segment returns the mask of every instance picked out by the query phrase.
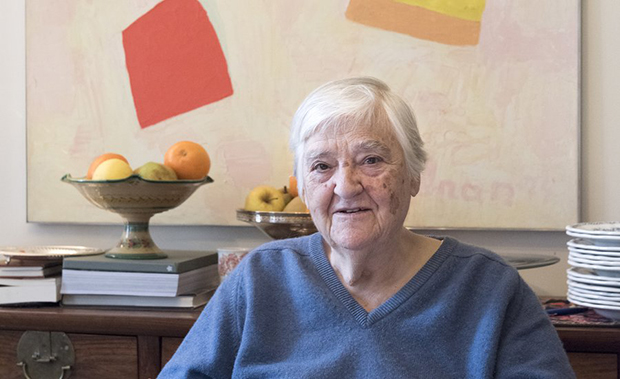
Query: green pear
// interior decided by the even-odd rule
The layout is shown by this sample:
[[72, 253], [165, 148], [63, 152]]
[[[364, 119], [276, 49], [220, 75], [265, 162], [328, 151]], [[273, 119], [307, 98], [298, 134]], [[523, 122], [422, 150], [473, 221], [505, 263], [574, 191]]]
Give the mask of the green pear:
[[286, 186], [283, 187], [279, 189], [283, 196], [285, 203], [285, 205], [289, 203], [292, 199], [293, 197], [289, 191], [288, 190]]
[[177, 180], [177, 176], [174, 170], [171, 168], [162, 164], [154, 162], [149, 162], [145, 164], [134, 170], [134, 173], [138, 175], [144, 179], [155, 181], [172, 181]]

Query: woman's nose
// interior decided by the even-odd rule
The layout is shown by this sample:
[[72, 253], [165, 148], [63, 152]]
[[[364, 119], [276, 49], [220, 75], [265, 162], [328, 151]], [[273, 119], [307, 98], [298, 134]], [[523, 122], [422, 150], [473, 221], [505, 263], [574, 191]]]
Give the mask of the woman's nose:
[[338, 169], [337, 173], [333, 176], [334, 184], [334, 193], [343, 198], [349, 198], [354, 196], [358, 194], [362, 191], [363, 187], [358, 174], [356, 170], [350, 166], [343, 166]]

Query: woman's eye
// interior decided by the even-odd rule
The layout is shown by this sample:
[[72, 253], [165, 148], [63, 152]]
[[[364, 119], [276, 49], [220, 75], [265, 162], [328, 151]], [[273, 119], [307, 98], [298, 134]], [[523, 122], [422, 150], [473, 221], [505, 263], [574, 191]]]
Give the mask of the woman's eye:
[[313, 170], [320, 171], [324, 171], [328, 169], [329, 168], [327, 164], [322, 163], [318, 163], [313, 166]]
[[367, 157], [366, 159], [365, 157], [364, 163], [369, 164], [375, 164], [381, 162], [381, 159], [378, 157]]

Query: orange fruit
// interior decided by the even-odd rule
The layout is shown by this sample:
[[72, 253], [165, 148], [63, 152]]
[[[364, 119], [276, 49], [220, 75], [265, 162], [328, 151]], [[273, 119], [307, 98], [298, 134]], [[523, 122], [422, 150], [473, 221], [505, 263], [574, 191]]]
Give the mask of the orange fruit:
[[90, 166], [86, 175], [87, 180], [88, 179], [92, 179], [93, 175], [93, 174], [98, 166], [105, 161], [111, 159], [119, 159], [125, 162], [126, 163], [128, 163], [127, 159], [123, 156], [119, 154], [113, 153], [104, 153], [93, 160]]
[[293, 198], [298, 196], [297, 180], [295, 176], [291, 175], [289, 177], [289, 184], [288, 191], [291, 195]]
[[178, 179], [202, 179], [209, 173], [211, 164], [210, 158], [204, 147], [197, 143], [189, 141], [180, 141], [169, 148], [166, 152], [164, 158], [164, 165], [168, 166], [176, 172]]

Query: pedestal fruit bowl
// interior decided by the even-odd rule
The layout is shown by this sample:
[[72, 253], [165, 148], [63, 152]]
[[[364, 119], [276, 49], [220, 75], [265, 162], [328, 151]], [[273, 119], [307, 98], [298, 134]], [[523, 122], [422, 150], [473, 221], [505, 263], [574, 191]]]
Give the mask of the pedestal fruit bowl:
[[256, 227], [267, 236], [273, 239], [281, 239], [297, 237], [313, 234], [317, 231], [312, 219], [310, 213], [300, 212], [280, 212], [258, 211], [249, 211], [242, 209], [237, 209], [237, 219], [252, 225]]
[[150, 217], [177, 207], [190, 197], [201, 185], [214, 182], [209, 176], [198, 180], [155, 181], [144, 179], [136, 174], [127, 178], [118, 180], [90, 180], [83, 178], [74, 178], [67, 174], [60, 180], [73, 186], [90, 202], [100, 208], [120, 215], [124, 220], [124, 231], [117, 246], [107, 251], [106, 256], [110, 258], [129, 259], [157, 259], [168, 257], [152, 240], [149, 230]]

